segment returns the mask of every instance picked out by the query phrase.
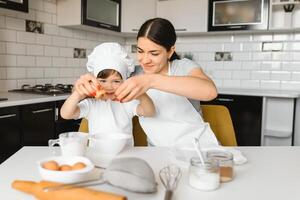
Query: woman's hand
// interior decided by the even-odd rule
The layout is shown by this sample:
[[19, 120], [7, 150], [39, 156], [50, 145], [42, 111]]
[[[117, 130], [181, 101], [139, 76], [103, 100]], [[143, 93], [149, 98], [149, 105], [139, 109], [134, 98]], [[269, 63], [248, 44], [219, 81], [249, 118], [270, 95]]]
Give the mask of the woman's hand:
[[80, 77], [76, 82], [75, 85], [75, 92], [76, 92], [83, 98], [87, 97], [88, 96], [94, 96], [96, 95], [96, 91], [101, 89], [101, 87], [96, 77], [89, 73], [88, 73], [81, 76]]
[[147, 75], [143, 74], [145, 75], [139, 75], [131, 77], [122, 83], [119, 88], [115, 91], [116, 98], [122, 102], [128, 102], [138, 97], [142, 94], [146, 92], [151, 86], [151, 75]]

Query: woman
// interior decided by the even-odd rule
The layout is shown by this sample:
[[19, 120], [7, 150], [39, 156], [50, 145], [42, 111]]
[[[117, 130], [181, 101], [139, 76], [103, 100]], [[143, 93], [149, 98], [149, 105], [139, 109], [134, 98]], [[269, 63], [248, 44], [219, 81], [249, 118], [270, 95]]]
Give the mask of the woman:
[[[208, 128], [205, 125], [200, 114], [200, 104], [199, 100], [211, 100], [217, 96], [216, 87], [209, 77], [207, 77], [196, 63], [187, 59], [180, 60], [175, 51], [176, 34], [173, 26], [168, 20], [160, 18], [155, 18], [147, 21], [142, 25], [138, 33], [137, 38], [138, 60], [141, 66], [142, 72], [138, 72], [133, 76], [122, 83], [115, 93], [116, 97], [122, 102], [127, 102], [132, 100], [146, 92], [153, 101], [156, 108], [156, 115], [151, 118], [144, 118], [140, 117], [140, 123], [148, 137], [148, 141], [150, 145], [161, 146], [170, 146], [191, 143], [194, 137], [198, 137], [202, 146], [214, 146], [218, 144], [213, 132]], [[82, 78], [82, 83], [86, 83], [90, 81], [95, 81], [88, 75]]]
[[140, 123], [147, 135], [150, 144], [161, 146], [171, 146], [180, 143], [189, 143], [193, 137], [199, 137], [204, 145], [217, 142], [210, 128], [203, 132], [204, 124], [200, 112], [200, 104], [199, 100], [211, 100], [217, 96], [216, 88], [210, 78], [206, 76], [198, 65], [193, 61], [186, 59], [180, 60], [175, 51], [176, 34], [173, 26], [168, 20], [160, 18], [155, 18], [147, 21], [142, 25], [138, 33], [137, 38], [138, 60], [144, 73], [130, 78], [119, 87], [115, 93], [118, 99], [120, 99], [124, 102], [130, 101], [146, 91], [155, 104], [157, 113], [155, 117], [151, 118], [140, 118]]

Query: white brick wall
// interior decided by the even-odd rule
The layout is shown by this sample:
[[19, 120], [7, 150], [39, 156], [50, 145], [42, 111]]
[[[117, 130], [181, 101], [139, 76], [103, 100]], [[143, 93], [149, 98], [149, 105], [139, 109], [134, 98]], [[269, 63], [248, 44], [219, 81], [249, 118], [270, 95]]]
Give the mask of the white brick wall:
[[[29, 0], [29, 13], [24, 13], [0, 8], [0, 91], [6, 91], [9, 89], [13, 89], [20, 87], [24, 84], [39, 84], [50, 83], [54, 84], [61, 83], [73, 83], [82, 74], [87, 72], [85, 66], [87, 59], [81, 59], [73, 58], [73, 48], [86, 48], [89, 54], [95, 46], [105, 41], [115, 41], [125, 45], [125, 38], [98, 33], [85, 31], [56, 26], [56, 0]], [[44, 23], [44, 34], [31, 33], [25, 31], [25, 20], [30, 20], [39, 21]]]
[[8, 54], [12, 54], [25, 55], [26, 49], [26, 45], [21, 43], [13, 43], [10, 42], [6, 43], [6, 53]]
[[16, 34], [18, 33], [14, 30], [0, 29], [0, 37], [1, 41], [13, 41], [13, 42], [17, 40], [16, 38], [17, 38]]
[[36, 66], [39, 67], [51, 67], [52, 65], [52, 59], [51, 57], [41, 56], [37, 56], [36, 59]]
[[[215, 81], [217, 87], [234, 88], [276, 89], [281, 90], [300, 90], [300, 35], [299, 30], [292, 33], [270, 33], [240, 34], [208, 35], [210, 34], [191, 37], [179, 37], [176, 44], [176, 50], [180, 53], [192, 53], [196, 62], [198, 62], [209, 76]], [[283, 42], [283, 50], [275, 52], [266, 51], [262, 51], [262, 46], [263, 42]], [[219, 51], [228, 51], [232, 53], [233, 61], [214, 61], [214, 54]], [[127, 45], [135, 43], [135, 40], [128, 40]]]
[[[25, 13], [4, 9], [0, 9], [0, 92], [19, 87], [23, 84], [62, 83], [73, 83], [82, 74], [86, 72], [85, 66], [87, 59], [77, 59], [73, 58], [73, 48], [86, 48], [88, 55], [97, 44], [108, 41], [113, 41], [126, 44], [128, 48], [131, 44], [136, 44], [135, 38], [127, 38], [56, 26], [56, 0], [29, 0], [29, 13]], [[291, 33], [275, 33], [223, 34], [212, 35], [206, 34], [197, 36], [179, 37], [176, 44], [176, 50], [180, 53], [192, 53], [194, 58], [202, 67], [205, 71], [215, 82], [218, 87], [252, 88], [263, 89], [300, 90], [300, 35], [299, 30]], [[26, 19], [44, 22], [44, 34], [31, 33], [25, 32], [25, 21]], [[275, 52], [262, 52], [262, 42], [273, 42], [271, 41], [283, 42], [283, 51]], [[214, 56], [216, 51], [228, 51], [232, 53], [233, 61], [215, 61]]]

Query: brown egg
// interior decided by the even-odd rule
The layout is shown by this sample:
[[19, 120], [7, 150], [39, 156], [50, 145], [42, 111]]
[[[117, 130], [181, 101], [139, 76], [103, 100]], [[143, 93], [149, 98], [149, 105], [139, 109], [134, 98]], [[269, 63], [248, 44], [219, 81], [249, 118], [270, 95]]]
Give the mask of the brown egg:
[[59, 170], [59, 166], [57, 162], [53, 160], [52, 160], [42, 163], [42, 167], [46, 169], [51, 170], [58, 171]]
[[79, 162], [75, 163], [72, 167], [73, 170], [77, 170], [82, 169], [86, 167], [86, 166], [87, 165], [82, 162]]
[[61, 171], [68, 171], [72, 170], [72, 167], [70, 165], [64, 164], [65, 165], [61, 165], [60, 168]]

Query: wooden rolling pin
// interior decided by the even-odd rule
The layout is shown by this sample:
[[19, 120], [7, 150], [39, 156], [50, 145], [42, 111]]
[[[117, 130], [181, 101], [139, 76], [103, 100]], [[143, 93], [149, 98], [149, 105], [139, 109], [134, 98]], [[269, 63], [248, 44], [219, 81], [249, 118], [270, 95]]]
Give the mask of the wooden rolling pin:
[[128, 199], [124, 196], [119, 195], [111, 193], [100, 191], [84, 188], [67, 188], [59, 190], [45, 192], [42, 188], [48, 187], [52, 187], [57, 186], [62, 184], [58, 183], [57, 183], [45, 181], [38, 182], [19, 180], [15, 180], [12, 184], [12, 188], [33, 195], [39, 200], [86, 200], [84, 199], [93, 200], [126, 200]]

